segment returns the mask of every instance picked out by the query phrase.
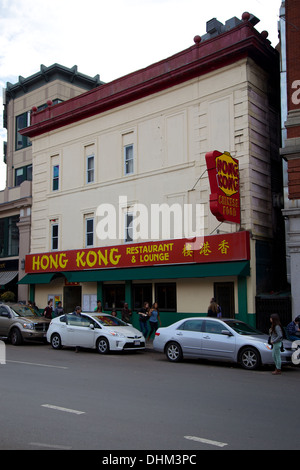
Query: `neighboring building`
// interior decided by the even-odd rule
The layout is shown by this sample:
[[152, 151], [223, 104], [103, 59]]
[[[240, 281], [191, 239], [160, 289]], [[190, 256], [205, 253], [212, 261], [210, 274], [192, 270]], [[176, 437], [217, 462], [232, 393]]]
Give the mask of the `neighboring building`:
[[[280, 202], [282, 198], [282, 170], [279, 152], [280, 139], [279, 59], [277, 51], [270, 45], [266, 32], [259, 34], [254, 27], [258, 20], [245, 12], [242, 19], [233, 18], [223, 25], [215, 19], [207, 22], [207, 35], [202, 39], [196, 35], [193, 46], [169, 58], [57, 105], [38, 112], [34, 107], [30, 127], [20, 132], [22, 136], [31, 139], [33, 155], [32, 224], [30, 253], [26, 258], [26, 275], [20, 282], [29, 286], [30, 294], [39, 306], [44, 306], [49, 298], [62, 299], [66, 311], [79, 304], [90, 311], [99, 297], [105, 309], [121, 308], [125, 300], [135, 312], [146, 301], [158, 300], [164, 325], [184, 315], [205, 314], [211, 297], [216, 296], [223, 309], [223, 315], [239, 318], [256, 325], [255, 300], [258, 293], [279, 289], [285, 276], [284, 234]], [[215, 150], [229, 153], [239, 162], [241, 224], [218, 222], [209, 209], [210, 192], [205, 154]], [[184, 203], [203, 208], [203, 217], [198, 216], [200, 238], [196, 244], [186, 243], [175, 221], [167, 240], [162, 230], [155, 235], [149, 229], [163, 225], [151, 220], [146, 224], [136, 210], [137, 204], [143, 204], [150, 215], [153, 204], [163, 205], [184, 209]], [[114, 227], [113, 216], [105, 227], [105, 210], [110, 211], [113, 204], [117, 217]], [[133, 239], [133, 224], [141, 236], [138, 244]], [[108, 239], [103, 239], [107, 229], [111, 230]], [[226, 197], [228, 213], [233, 209]], [[148, 233], [142, 230], [147, 225]]]
[[31, 142], [29, 138], [21, 135], [19, 131], [30, 124], [31, 110], [34, 105], [40, 110], [45, 108], [50, 104], [61, 103], [101, 84], [99, 76], [93, 78], [79, 73], [76, 66], [70, 69], [57, 64], [48, 67], [41, 65], [39, 72], [27, 78], [19, 77], [19, 81], [14, 84], [8, 83], [4, 92], [4, 126], [7, 130], [7, 141], [4, 145], [4, 160], [7, 166], [7, 180], [5, 190], [0, 192], [0, 286], [6, 290], [12, 290], [19, 300], [27, 301], [28, 289], [21, 285], [17, 287], [17, 281], [24, 276], [25, 256], [30, 250], [32, 192], [31, 192], [33, 168]]
[[286, 219], [287, 231], [288, 277], [291, 284], [292, 304], [292, 311], [295, 318], [299, 313], [300, 292], [299, 287], [300, 257], [300, 63], [299, 58], [300, 36], [300, 0], [287, 0], [282, 3], [280, 14], [280, 35], [282, 64], [281, 68], [282, 74], [282, 98], [283, 134], [281, 154], [284, 158], [285, 176], [285, 205], [283, 213]]

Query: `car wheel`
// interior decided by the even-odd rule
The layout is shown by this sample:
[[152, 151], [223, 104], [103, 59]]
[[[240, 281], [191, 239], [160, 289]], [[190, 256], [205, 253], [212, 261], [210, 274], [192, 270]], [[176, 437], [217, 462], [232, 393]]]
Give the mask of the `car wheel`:
[[107, 354], [109, 351], [109, 344], [108, 340], [104, 337], [100, 337], [97, 341], [96, 345], [97, 351], [101, 354]]
[[62, 348], [61, 339], [59, 334], [57, 333], [53, 333], [51, 337], [51, 344], [52, 348], [58, 350]]
[[12, 345], [16, 346], [22, 344], [23, 340], [22, 334], [21, 333], [18, 328], [13, 328], [10, 334], [10, 340]]
[[260, 359], [260, 355], [258, 351], [254, 348], [250, 347], [243, 348], [239, 355], [239, 361], [242, 367], [246, 369], [251, 370], [257, 369], [260, 365], [261, 360]]
[[179, 344], [175, 342], [172, 342], [168, 343], [165, 349], [165, 353], [168, 360], [172, 362], [177, 362], [181, 361], [183, 357], [182, 350]]

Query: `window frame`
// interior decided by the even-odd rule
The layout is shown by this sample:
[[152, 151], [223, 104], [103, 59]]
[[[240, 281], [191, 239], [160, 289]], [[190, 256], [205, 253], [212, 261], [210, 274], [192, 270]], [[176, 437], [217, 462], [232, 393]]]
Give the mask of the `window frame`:
[[[85, 217], [85, 248], [89, 248], [94, 247], [95, 228], [95, 221], [94, 217], [87, 216], [89, 217]], [[88, 222], [91, 222], [92, 220], [92, 228], [93, 228], [92, 232], [88, 232]], [[88, 241], [88, 236], [91, 235], [92, 233], [92, 244], [89, 244]]]
[[[124, 145], [124, 172], [125, 176], [131, 175], [134, 174], [134, 144], [127, 144], [129, 145]], [[130, 148], [132, 151], [131, 156], [128, 157], [128, 155]]]
[[[54, 164], [52, 167], [52, 191], [54, 192], [59, 191], [60, 183], [60, 165], [58, 164]], [[56, 177], [55, 173], [55, 169], [57, 168], [58, 170], [58, 174]], [[57, 187], [55, 187], [56, 185], [57, 182]]]
[[[57, 223], [51, 223], [51, 251], [58, 251], [59, 249], [59, 224]], [[57, 235], [54, 235], [54, 230], [55, 226], [57, 229]], [[54, 241], [56, 241], [56, 243], [57, 247], [55, 249], [54, 245]]]
[[[91, 184], [95, 182], [95, 155], [93, 154], [89, 154], [91, 155], [86, 156], [86, 184]], [[89, 168], [89, 161], [92, 161], [93, 163], [93, 167], [91, 168]], [[92, 179], [89, 179], [91, 175], [92, 175]]]

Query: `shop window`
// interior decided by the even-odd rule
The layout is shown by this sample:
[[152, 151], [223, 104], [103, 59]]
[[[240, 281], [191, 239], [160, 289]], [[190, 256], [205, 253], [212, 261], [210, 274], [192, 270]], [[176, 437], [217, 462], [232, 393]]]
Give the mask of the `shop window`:
[[158, 304], [159, 310], [166, 311], [176, 311], [177, 307], [176, 300], [176, 283], [159, 283], [155, 284], [155, 300]]
[[133, 283], [132, 288], [133, 309], [137, 311], [144, 306], [144, 302], [148, 302], [150, 307], [151, 307], [152, 301], [152, 284], [134, 284]]
[[125, 300], [125, 285], [123, 284], [108, 285], [104, 284], [103, 287], [103, 305], [105, 310], [109, 310], [114, 308], [119, 309], [123, 308]]

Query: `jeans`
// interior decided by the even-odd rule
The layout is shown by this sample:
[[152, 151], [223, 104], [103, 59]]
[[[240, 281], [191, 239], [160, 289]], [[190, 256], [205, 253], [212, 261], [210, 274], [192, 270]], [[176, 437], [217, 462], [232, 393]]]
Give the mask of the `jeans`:
[[150, 326], [150, 330], [149, 337], [149, 339], [152, 333], [157, 331], [158, 327], [158, 322], [153, 322], [149, 321]]
[[273, 343], [272, 354], [276, 369], [281, 370], [281, 358], [280, 354], [281, 342]]
[[146, 339], [148, 331], [148, 327], [147, 322], [142, 321], [138, 322], [140, 323], [140, 329], [143, 334], [145, 338]]

